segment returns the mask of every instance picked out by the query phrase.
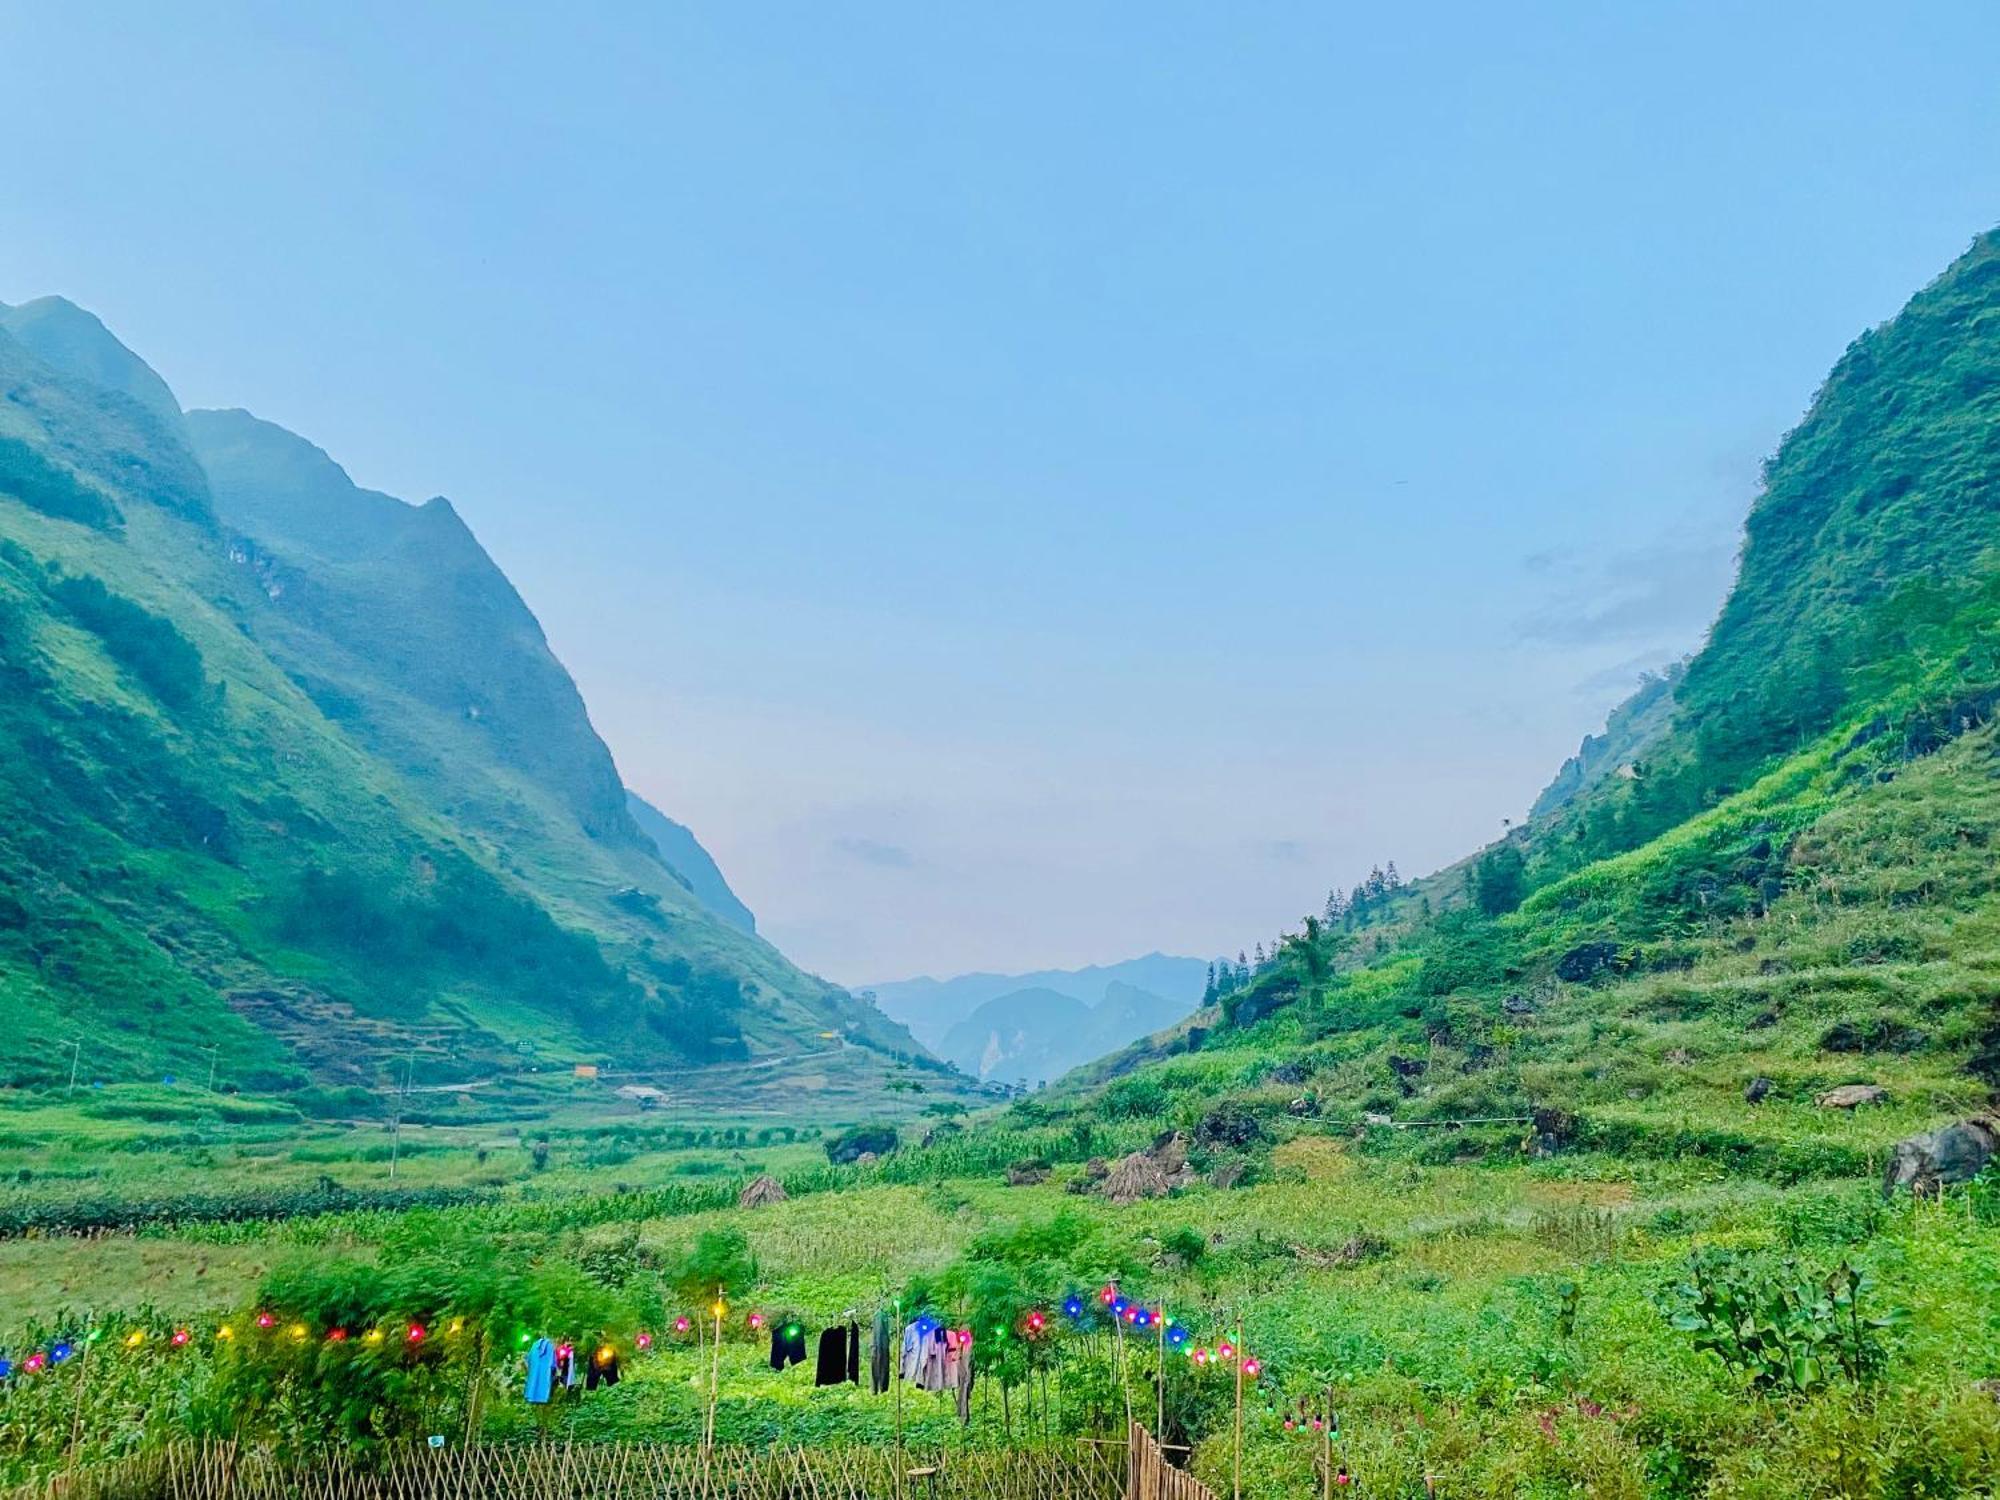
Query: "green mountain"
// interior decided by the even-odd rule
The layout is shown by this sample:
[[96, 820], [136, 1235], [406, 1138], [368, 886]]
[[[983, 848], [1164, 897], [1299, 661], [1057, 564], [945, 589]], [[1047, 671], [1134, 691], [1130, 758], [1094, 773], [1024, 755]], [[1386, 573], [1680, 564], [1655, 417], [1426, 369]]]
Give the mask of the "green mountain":
[[19, 1083], [65, 1076], [77, 1042], [85, 1075], [115, 1080], [195, 1069], [217, 1047], [247, 1087], [296, 1090], [375, 1081], [384, 1057], [421, 1047], [441, 1073], [487, 1076], [535, 1057], [665, 1065], [824, 1046], [827, 1033], [873, 1050], [914, 1051], [902, 1029], [709, 911], [633, 823], [615, 767], [533, 617], [445, 500], [415, 506], [359, 488], [305, 440], [239, 412], [180, 414], [163, 384], [89, 315], [55, 298], [6, 311], [0, 339], [0, 977], [16, 1036], [6, 1075]]
[[[1038, 1110], [1098, 1118], [1238, 1107], [1276, 1119], [1286, 1107], [1346, 1119], [1562, 1118], [1567, 1141], [1664, 1159], [1694, 1150], [1730, 1171], [1784, 1181], [1865, 1171], [1898, 1137], [1977, 1108], [2000, 1077], [2000, 737], [2000, 254], [2000, 231], [1986, 235], [1895, 319], [1856, 340], [1767, 466], [1735, 584], [1704, 648], [1678, 673], [1649, 681], [1543, 795], [1526, 830], [1400, 892], [1361, 922], [1308, 922], [1251, 981], [1192, 1019], [1096, 1065]], [[1818, 1105], [1826, 1091], [1856, 1082], [1883, 1088], [1886, 1104], [1851, 1116]], [[1457, 1156], [1517, 1152], [1519, 1128], [1451, 1135]]]
[[664, 861], [711, 913], [747, 933], [755, 933], [755, 917], [730, 886], [717, 864], [688, 827], [670, 818], [635, 793], [627, 793], [627, 809], [641, 833], [650, 838]]

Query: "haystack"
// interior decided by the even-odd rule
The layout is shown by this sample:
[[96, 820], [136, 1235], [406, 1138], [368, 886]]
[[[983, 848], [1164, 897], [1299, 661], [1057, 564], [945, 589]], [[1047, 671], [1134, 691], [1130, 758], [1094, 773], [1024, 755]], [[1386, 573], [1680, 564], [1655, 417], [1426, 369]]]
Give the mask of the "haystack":
[[1133, 1153], [1119, 1161], [1102, 1183], [1101, 1192], [1113, 1204], [1126, 1205], [1148, 1198], [1161, 1197], [1195, 1180], [1196, 1175], [1187, 1162], [1186, 1137], [1177, 1132], [1164, 1136], [1149, 1149]]
[[739, 1208], [753, 1208], [787, 1201], [788, 1196], [781, 1183], [767, 1173], [754, 1179], [739, 1196]]

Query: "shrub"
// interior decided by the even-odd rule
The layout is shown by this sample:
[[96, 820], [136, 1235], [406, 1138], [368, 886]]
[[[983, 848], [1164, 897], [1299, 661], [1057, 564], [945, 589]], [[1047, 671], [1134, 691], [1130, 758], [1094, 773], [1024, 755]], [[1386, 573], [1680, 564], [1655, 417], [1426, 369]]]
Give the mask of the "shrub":
[[142, 683], [158, 702], [177, 713], [195, 707], [206, 695], [209, 688], [199, 652], [172, 623], [108, 588], [92, 575], [73, 575], [52, 580], [48, 589], [51, 599], [76, 622], [99, 638], [108, 654]]
[[1896, 1315], [1867, 1315], [1861, 1306], [1871, 1284], [1867, 1276], [1844, 1259], [1824, 1275], [1805, 1274], [1793, 1260], [1776, 1266], [1710, 1248], [1691, 1256], [1689, 1276], [1662, 1300], [1673, 1327], [1693, 1335], [1694, 1344], [1761, 1389], [1806, 1393], [1828, 1384], [1838, 1375], [1858, 1384], [1876, 1377], [1887, 1360], [1879, 1332], [1901, 1321]]

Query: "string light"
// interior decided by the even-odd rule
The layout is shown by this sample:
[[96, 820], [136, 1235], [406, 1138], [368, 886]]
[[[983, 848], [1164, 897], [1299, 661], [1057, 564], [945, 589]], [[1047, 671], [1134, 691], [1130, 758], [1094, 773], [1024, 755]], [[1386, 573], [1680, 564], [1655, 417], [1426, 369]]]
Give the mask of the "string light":
[[49, 1350], [51, 1362], [58, 1363], [68, 1358], [72, 1352], [72, 1346], [66, 1342], [58, 1342]]
[[653, 1342], [651, 1333], [642, 1331], [635, 1336], [635, 1347], [642, 1351], [649, 1350]]
[[1084, 1306], [1080, 1298], [1073, 1295], [1066, 1299], [1063, 1305], [1063, 1313], [1073, 1319], [1080, 1318], [1084, 1310]]
[[329, 1331], [327, 1337], [329, 1342], [345, 1342], [348, 1338], [348, 1333], [345, 1328], [337, 1327]]
[[228, 1324], [219, 1325], [217, 1332], [217, 1340], [226, 1341], [234, 1340], [235, 1332], [232, 1326]]
[[170, 1340], [171, 1345], [177, 1348], [186, 1345], [192, 1337], [190, 1329], [185, 1328], [176, 1328], [172, 1334]]
[[383, 1330], [379, 1328], [372, 1328], [364, 1335], [364, 1342], [371, 1344], [380, 1344], [384, 1338]]
[[144, 1341], [145, 1335], [143, 1330], [135, 1329], [126, 1336], [125, 1343], [128, 1348], [138, 1348]]
[[289, 1330], [290, 1336], [296, 1341], [301, 1341], [306, 1338], [308, 1330], [303, 1323], [295, 1323]]
[[685, 1315], [676, 1319], [673, 1326], [676, 1333], [685, 1333], [690, 1330], [691, 1322]]
[[412, 1344], [420, 1343], [426, 1336], [427, 1331], [421, 1323], [412, 1322], [408, 1327], [406, 1334], [407, 1341]]

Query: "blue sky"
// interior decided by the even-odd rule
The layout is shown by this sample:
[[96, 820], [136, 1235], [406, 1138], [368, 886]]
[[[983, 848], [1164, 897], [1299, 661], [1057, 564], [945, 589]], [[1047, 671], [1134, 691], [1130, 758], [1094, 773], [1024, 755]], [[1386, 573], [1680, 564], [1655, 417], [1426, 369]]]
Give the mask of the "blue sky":
[[537, 611], [632, 784], [698, 831], [778, 943], [842, 981], [1247, 948], [1386, 858], [1419, 873], [1495, 835], [1643, 669], [1696, 645], [1723, 592], [1757, 468], [1838, 353], [2000, 217], [2000, 14], [1993, 5], [894, 6], [83, 6], [0, 3], [10, 134], [0, 216], [0, 301], [60, 291], [95, 310], [193, 405], [242, 405], [312, 437], [366, 484], [417, 499], [448, 493]]

